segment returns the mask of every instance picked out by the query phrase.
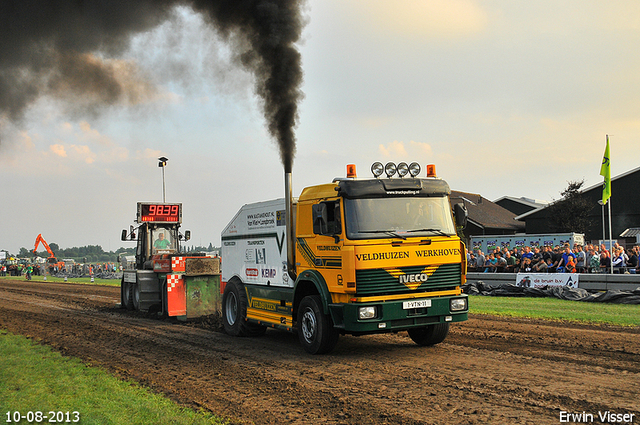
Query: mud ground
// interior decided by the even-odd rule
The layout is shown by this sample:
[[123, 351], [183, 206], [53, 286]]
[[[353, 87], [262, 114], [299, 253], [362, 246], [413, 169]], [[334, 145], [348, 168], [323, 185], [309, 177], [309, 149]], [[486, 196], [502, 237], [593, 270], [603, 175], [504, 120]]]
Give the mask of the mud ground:
[[38, 340], [67, 355], [83, 359], [86, 363], [101, 367], [119, 377], [131, 379], [186, 406], [205, 409], [230, 419], [233, 423], [270, 424], [559, 424], [565, 414], [593, 413], [595, 423], [600, 423], [598, 412], [634, 414], [633, 423], [640, 423], [640, 328], [582, 325], [536, 320], [510, 319], [472, 314], [469, 321], [453, 325], [446, 342], [426, 349], [415, 345], [405, 333], [358, 337], [344, 336], [330, 355], [310, 356], [300, 347], [296, 335], [270, 329], [260, 338], [233, 338], [220, 332], [218, 321], [210, 317], [187, 324], [171, 319], [160, 319], [118, 309], [119, 287], [18, 281], [0, 279], [0, 328]]

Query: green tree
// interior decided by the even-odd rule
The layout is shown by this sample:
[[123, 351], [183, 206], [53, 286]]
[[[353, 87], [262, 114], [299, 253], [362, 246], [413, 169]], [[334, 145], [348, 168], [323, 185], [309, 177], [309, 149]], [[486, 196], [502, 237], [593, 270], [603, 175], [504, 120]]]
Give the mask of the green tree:
[[580, 190], [584, 184], [584, 180], [580, 181], [569, 181], [566, 189], [560, 193], [562, 197], [559, 201], [554, 202], [549, 208], [549, 212], [551, 217], [551, 226], [554, 232], [561, 233], [575, 232], [578, 233], [586, 233], [591, 224], [589, 217], [589, 213], [592, 207], [589, 201], [585, 198]]

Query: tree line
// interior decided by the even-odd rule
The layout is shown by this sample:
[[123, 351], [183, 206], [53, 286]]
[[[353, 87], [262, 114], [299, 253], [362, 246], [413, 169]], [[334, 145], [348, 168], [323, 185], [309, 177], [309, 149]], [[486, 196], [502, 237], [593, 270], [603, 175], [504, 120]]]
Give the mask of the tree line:
[[[136, 247], [127, 248], [121, 247], [115, 251], [104, 251], [100, 245], [91, 245], [61, 249], [58, 244], [53, 242], [48, 245], [57, 259], [72, 259], [77, 262], [82, 263], [92, 263], [117, 262], [119, 256], [123, 255], [127, 256], [131, 255], [135, 255]], [[187, 253], [200, 252], [219, 252], [219, 248], [214, 247], [210, 242], [208, 247], [194, 245], [189, 247], [183, 245], [182, 251]], [[32, 250], [22, 247], [16, 257], [23, 258], [32, 258], [36, 256], [47, 258], [51, 255], [45, 250], [39, 251], [35, 255]], [[6, 257], [15, 257], [16, 255], [9, 253]]]

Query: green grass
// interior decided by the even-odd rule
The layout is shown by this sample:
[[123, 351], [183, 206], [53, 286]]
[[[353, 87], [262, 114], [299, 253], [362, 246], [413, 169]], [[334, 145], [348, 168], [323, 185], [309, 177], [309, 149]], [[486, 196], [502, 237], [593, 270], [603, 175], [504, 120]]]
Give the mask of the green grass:
[[[104, 279], [94, 278], [94, 282], [91, 282], [91, 277], [85, 277], [81, 278], [69, 278], [66, 282], [71, 283], [92, 284], [99, 285], [120, 286], [120, 279]], [[47, 275], [46, 278], [46, 282], [64, 282], [64, 278]], [[24, 276], [7, 276], [5, 277], [0, 277], [0, 279], [6, 279], [22, 281], [26, 280]], [[32, 276], [32, 281], [37, 282], [44, 282], [44, 276]]]
[[[131, 382], [125, 382], [110, 375], [100, 368], [87, 366], [77, 359], [63, 356], [46, 346], [40, 345], [26, 338], [0, 330], [0, 422], [7, 423], [7, 412], [19, 411], [22, 415], [38, 411], [48, 415], [50, 411], [79, 412], [81, 424], [224, 424], [224, 421], [206, 412], [198, 412], [179, 406], [170, 400], [155, 394]], [[26, 419], [19, 423], [28, 423]], [[68, 418], [73, 420], [75, 415]]]
[[470, 313], [481, 314], [489, 314], [514, 317], [536, 318], [561, 321], [568, 321], [627, 326], [640, 326], [640, 305], [611, 304], [603, 303], [594, 303], [563, 300], [552, 298], [506, 297], [480, 296], [469, 296]]

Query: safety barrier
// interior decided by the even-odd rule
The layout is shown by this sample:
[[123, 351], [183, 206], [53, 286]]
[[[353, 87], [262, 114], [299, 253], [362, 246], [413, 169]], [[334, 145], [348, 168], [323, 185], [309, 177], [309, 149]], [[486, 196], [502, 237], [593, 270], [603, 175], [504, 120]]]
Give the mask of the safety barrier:
[[[583, 274], [579, 274], [578, 287], [592, 291], [622, 290], [631, 291], [640, 287], [640, 275], [636, 274], [604, 274], [596, 273], [592, 274], [587, 273]], [[469, 272], [467, 275], [467, 282], [474, 282], [482, 281], [486, 284], [493, 286], [498, 286], [510, 283], [515, 285], [517, 275], [513, 273], [487, 273]]]

